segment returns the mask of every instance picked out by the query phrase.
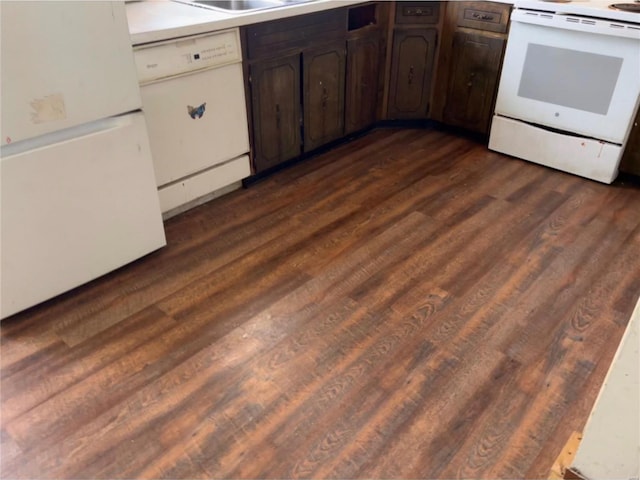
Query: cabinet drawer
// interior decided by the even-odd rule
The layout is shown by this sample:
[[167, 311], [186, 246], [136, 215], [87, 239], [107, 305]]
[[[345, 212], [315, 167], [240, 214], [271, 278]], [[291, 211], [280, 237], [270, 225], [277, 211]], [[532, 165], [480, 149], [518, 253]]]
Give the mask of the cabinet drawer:
[[509, 15], [511, 7], [509, 4], [505, 4], [489, 2], [460, 2], [458, 5], [458, 13], [457, 24], [458, 26], [500, 33], [507, 33]]
[[340, 39], [346, 39], [347, 19], [347, 10], [342, 8], [326, 11], [253, 25], [246, 28], [247, 55], [249, 59], [271, 57], [286, 53], [292, 50], [298, 50], [308, 48], [318, 44]]
[[396, 3], [396, 15], [395, 24], [434, 24], [438, 23], [440, 10], [440, 2], [410, 2], [400, 1]]

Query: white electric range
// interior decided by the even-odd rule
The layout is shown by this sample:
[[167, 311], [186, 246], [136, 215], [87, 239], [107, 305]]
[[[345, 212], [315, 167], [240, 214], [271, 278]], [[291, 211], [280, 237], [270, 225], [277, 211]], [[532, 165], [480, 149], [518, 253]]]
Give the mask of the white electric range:
[[639, 103], [640, 85], [640, 3], [603, 0], [557, 2], [520, 0], [515, 3], [511, 18], [511, 25], [490, 135], [489, 148], [510, 155], [605, 183], [611, 183], [617, 176], [619, 163]]

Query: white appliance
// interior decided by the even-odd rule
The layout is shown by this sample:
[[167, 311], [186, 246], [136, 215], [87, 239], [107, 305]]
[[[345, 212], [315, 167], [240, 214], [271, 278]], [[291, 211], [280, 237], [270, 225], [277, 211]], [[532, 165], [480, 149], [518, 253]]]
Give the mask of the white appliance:
[[237, 28], [229, 30], [139, 46], [134, 49], [142, 95], [143, 108], [147, 114], [150, 140], [162, 212], [166, 218], [210, 199], [219, 194], [240, 187], [242, 179], [250, 175], [248, 126], [245, 100], [239, 32]]
[[156, 189], [145, 119], [141, 111], [141, 99], [123, 2], [43, 2], [1, 1], [0, 6], [1, 43], [1, 108], [0, 187], [1, 202], [0, 243], [1, 258], [0, 281], [0, 318], [4, 318], [91, 280], [165, 245], [165, 237]]
[[490, 135], [489, 148], [510, 155], [609, 184], [617, 177], [618, 167], [638, 104], [640, 92], [640, 14], [610, 8], [611, 1], [579, 1], [560, 3], [531, 0], [522, 0], [515, 3]]

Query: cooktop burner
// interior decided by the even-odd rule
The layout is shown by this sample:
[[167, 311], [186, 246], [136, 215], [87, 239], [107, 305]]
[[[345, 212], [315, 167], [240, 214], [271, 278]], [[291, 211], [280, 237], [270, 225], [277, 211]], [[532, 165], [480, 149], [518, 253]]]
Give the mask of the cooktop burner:
[[640, 3], [616, 3], [610, 5], [610, 8], [630, 12], [640, 13]]

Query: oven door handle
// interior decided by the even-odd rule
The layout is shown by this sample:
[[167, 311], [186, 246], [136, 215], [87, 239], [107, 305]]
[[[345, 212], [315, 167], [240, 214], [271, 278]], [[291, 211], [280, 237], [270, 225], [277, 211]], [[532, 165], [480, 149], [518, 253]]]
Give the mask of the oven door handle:
[[583, 32], [588, 33], [629, 38], [640, 40], [640, 26], [633, 24], [623, 22], [572, 15], [558, 14], [545, 11], [522, 9], [515, 8], [511, 15], [511, 21], [536, 25], [552, 28], [556, 28]]

